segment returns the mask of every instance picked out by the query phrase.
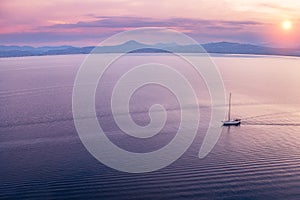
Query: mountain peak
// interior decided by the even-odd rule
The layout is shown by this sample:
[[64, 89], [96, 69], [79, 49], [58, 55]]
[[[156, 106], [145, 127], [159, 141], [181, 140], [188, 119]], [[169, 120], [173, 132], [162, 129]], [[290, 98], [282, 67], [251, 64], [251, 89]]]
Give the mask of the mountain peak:
[[146, 45], [141, 43], [140, 43], [134, 40], [129, 40], [125, 42], [121, 45], [140, 45], [138, 46], [142, 45]]

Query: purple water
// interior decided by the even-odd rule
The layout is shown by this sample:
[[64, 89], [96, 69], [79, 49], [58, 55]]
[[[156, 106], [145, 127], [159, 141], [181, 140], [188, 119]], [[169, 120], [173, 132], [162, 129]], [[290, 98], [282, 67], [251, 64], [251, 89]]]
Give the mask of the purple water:
[[[202, 160], [197, 157], [207, 126], [210, 110], [207, 105], [208, 101], [204, 83], [193, 76], [193, 71], [185, 71], [186, 75], [191, 77], [195, 82], [199, 81], [198, 90], [199, 105], [190, 105], [182, 109], [193, 109], [193, 106], [199, 106], [201, 113], [200, 127], [195, 141], [184, 155], [170, 166], [151, 173], [135, 174], [120, 172], [105, 166], [94, 158], [85, 148], [79, 138], [73, 122], [72, 107], [72, 92], [74, 80], [78, 69], [85, 57], [84, 55], [68, 55], [14, 58], [0, 58], [0, 199], [272, 199], [300, 199], [300, 173], [300, 82], [299, 75], [300, 58], [290, 57], [219, 55], [212, 58], [217, 65], [222, 75], [227, 93], [233, 92], [233, 116], [244, 119], [241, 127], [224, 127], [220, 139], [210, 154]], [[180, 117], [177, 101], [164, 88], [152, 86], [147, 89], [154, 93], [139, 90], [131, 103], [132, 117], [136, 123], [142, 125], [149, 123], [148, 108], [154, 101], [163, 104], [168, 110], [168, 120], [166, 126], [157, 136], [143, 141], [127, 136], [119, 130], [110, 113], [107, 98], [116, 78], [128, 69], [133, 63], [125, 60], [126, 65], [111, 69], [104, 80], [99, 84], [96, 95], [96, 108], [99, 122], [104, 128], [109, 138], [120, 147], [135, 152], [146, 152], [158, 149], [165, 145], [174, 137]], [[163, 56], [168, 60], [168, 55], [148, 55], [136, 55], [135, 61], [149, 57], [156, 60]], [[169, 64], [179, 68], [184, 64], [170, 60]]]

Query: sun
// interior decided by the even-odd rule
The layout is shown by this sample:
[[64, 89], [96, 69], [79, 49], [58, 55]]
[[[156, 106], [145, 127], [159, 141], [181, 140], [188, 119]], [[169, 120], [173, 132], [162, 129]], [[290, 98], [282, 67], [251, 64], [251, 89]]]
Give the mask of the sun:
[[284, 30], [288, 30], [292, 29], [293, 25], [291, 21], [287, 20], [286, 20], [282, 22], [282, 27]]

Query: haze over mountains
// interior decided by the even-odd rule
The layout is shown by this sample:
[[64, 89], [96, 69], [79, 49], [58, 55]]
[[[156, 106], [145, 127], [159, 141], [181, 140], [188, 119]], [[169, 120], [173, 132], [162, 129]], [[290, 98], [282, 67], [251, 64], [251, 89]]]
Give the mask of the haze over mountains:
[[[131, 40], [119, 45], [105, 46], [99, 46], [92, 52], [97, 53], [124, 53], [128, 52], [133, 53], [161, 53], [165, 52], [184, 53], [203, 53], [203, 49], [196, 45], [180, 45], [176, 43], [160, 43], [152, 45], [144, 44]], [[219, 42], [213, 43], [202, 44], [202, 47], [209, 53], [236, 54], [246, 54], [269, 55], [300, 56], [300, 49], [291, 49], [275, 48], [246, 44], [226, 42]], [[0, 46], [0, 57], [12, 57], [31, 56], [54, 55], [81, 54], [88, 54], [96, 47], [92, 46], [83, 47], [65, 46], [46, 46], [42, 47], [20, 46]]]

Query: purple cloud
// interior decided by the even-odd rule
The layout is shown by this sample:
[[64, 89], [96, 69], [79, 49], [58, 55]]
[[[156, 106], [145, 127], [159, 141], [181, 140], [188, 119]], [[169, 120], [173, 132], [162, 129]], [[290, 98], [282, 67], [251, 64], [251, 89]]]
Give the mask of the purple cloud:
[[128, 16], [119, 17], [117, 16], [95, 16], [93, 21], [81, 21], [71, 24], [58, 24], [50, 26], [44, 26], [38, 27], [32, 32], [5, 34], [0, 34], [0, 39], [3, 44], [30, 44], [48, 43], [51, 45], [52, 43], [71, 44], [80, 44], [85, 45], [87, 41], [96, 41], [92, 44], [97, 44], [102, 39], [120, 31], [141, 27], [162, 27], [176, 29], [194, 37], [200, 42], [206, 42], [226, 40], [250, 43], [260, 43], [259, 32], [258, 26], [262, 27], [268, 25], [263, 23], [255, 21], [240, 21], [218, 20], [207, 20], [183, 18], [173, 18], [161, 20], [152, 18]]
[[125, 28], [148, 27], [180, 27], [191, 28], [195, 26], [204, 26], [202, 27], [210, 26], [217, 26], [226, 28], [229, 26], [238, 28], [244, 26], [262, 25], [264, 24], [259, 22], [253, 21], [237, 21], [215, 20], [203, 20], [199, 19], [177, 18], [172, 18], [163, 20], [159, 20], [150, 18], [132, 17], [115, 17], [101, 16], [97, 16], [97, 20], [86, 22], [80, 21], [76, 23], [72, 24], [59, 24], [47, 27], [50, 28], [84, 28], [93, 27], [116, 28]]

